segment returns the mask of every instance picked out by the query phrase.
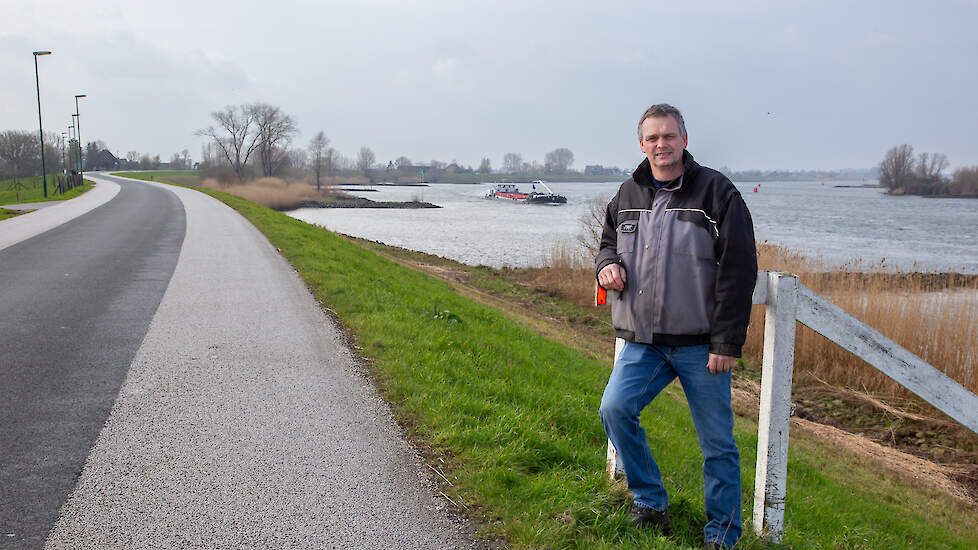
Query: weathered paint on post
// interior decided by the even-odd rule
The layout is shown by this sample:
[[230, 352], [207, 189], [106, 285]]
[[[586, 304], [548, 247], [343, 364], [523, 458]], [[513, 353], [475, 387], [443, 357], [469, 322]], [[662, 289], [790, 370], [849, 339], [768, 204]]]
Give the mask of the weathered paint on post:
[[[623, 464], [618, 455], [617, 451], [609, 439], [607, 444], [606, 471], [610, 480], [613, 481], [622, 477], [625, 475]], [[625, 339], [616, 338], [615, 344], [614, 361], [616, 363], [625, 343]]]
[[767, 283], [769, 271], [759, 270], [757, 276], [755, 287], [752, 296], [752, 305], [767, 305]]
[[796, 297], [797, 277], [788, 273], [769, 272], [767, 276], [767, 292], [759, 419], [753, 519], [755, 532], [759, 535], [766, 535], [777, 543], [781, 540], [783, 532], [786, 488], [790, 402], [794, 357], [794, 349], [796, 325]]
[[923, 360], [803, 285], [799, 285], [797, 320], [865, 361], [972, 431], [978, 433], [978, 397], [949, 377]]

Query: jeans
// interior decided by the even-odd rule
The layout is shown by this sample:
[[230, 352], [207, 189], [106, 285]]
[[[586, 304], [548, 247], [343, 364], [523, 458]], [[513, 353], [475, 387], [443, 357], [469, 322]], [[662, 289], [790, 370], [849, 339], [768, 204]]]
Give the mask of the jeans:
[[731, 548], [741, 536], [741, 488], [739, 452], [733, 437], [733, 417], [731, 405], [731, 373], [713, 374], [708, 370], [708, 346], [660, 346], [626, 342], [615, 364], [602, 398], [600, 416], [606, 432], [622, 460], [629, 488], [633, 494], [635, 504], [661, 511], [668, 508], [668, 498], [658, 466], [653, 457], [644, 431], [639, 422], [641, 412], [674, 378], [679, 377], [688, 402], [704, 459], [703, 466], [705, 503], [708, 522], [704, 529], [704, 539]]

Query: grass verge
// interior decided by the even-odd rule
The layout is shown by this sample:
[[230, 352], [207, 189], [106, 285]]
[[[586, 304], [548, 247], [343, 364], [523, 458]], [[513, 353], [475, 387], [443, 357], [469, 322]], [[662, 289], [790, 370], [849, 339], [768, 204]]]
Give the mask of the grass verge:
[[0, 221], [14, 217], [26, 213], [25, 211], [9, 210], [0, 208]]
[[14, 188], [13, 180], [0, 181], [0, 204], [14, 204], [51, 201], [66, 200], [76, 197], [92, 188], [92, 182], [86, 179], [83, 186], [76, 187], [63, 194], [55, 193], [54, 176], [47, 177], [48, 191], [48, 196], [44, 197], [43, 181], [41, 176], [27, 178], [19, 178], [19, 183], [24, 187]]
[[171, 171], [141, 171], [119, 172], [113, 172], [114, 175], [149, 181], [158, 181], [191, 187], [196, 187], [201, 185], [202, 179], [201, 173], [196, 170], [173, 170]]
[[[442, 489], [467, 514], [485, 521], [485, 534], [504, 537], [514, 548], [698, 548], [704, 518], [700, 453], [681, 392], [673, 385], [646, 410], [643, 423], [654, 449], [669, 449], [658, 457], [671, 495], [674, 535], [663, 539], [625, 525], [628, 497], [622, 485], [610, 485], [603, 477], [605, 438], [595, 412], [608, 374], [607, 363], [540, 335], [495, 310], [460, 295], [446, 282], [405, 267], [348, 240], [224, 192], [202, 190], [235, 208], [259, 228], [295, 267], [315, 294], [356, 338], [357, 348], [412, 438], [429, 451], [429, 459], [452, 484]], [[913, 487], [838, 448], [812, 438], [792, 438], [785, 546], [796, 548], [973, 548], [978, 542], [978, 522], [973, 508], [938, 493]], [[757, 425], [738, 417], [735, 432], [742, 453], [745, 521], [750, 521]], [[767, 548], [767, 543], [748, 534], [740, 548]]]

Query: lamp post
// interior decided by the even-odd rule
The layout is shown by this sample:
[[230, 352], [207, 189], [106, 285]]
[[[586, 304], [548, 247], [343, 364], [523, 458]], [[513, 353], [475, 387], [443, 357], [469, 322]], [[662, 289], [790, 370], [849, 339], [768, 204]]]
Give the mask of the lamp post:
[[73, 127], [75, 130], [75, 139], [77, 152], [76, 153], [76, 163], [75, 167], [80, 174], [81, 166], [81, 146], [79, 138], [77, 115], [73, 114], [70, 116], [72, 117]]
[[67, 172], [67, 166], [65, 163], [65, 149], [67, 144], [67, 140], [68, 132], [61, 132], [62, 141], [61, 145], [62, 153], [62, 164], [63, 172], [66, 176]]
[[43, 55], [50, 55], [51, 51], [34, 51], [35, 71], [38, 104], [39, 124], [39, 129], [41, 150], [42, 172], [43, 189], [44, 197], [47, 198], [47, 192], [44, 150], [43, 127], [41, 112], [39, 85], [38, 68], [37, 57]]
[[69, 177], [69, 167], [73, 165], [73, 134], [74, 124], [67, 126], [68, 132], [68, 163], [65, 167], [66, 173], [66, 178]]
[[76, 120], [79, 144], [80, 185], [84, 185], [84, 164], [82, 158], [82, 143], [80, 135], [80, 117], [78, 103], [78, 99], [86, 97], [88, 96], [85, 94], [75, 94], [76, 112]]

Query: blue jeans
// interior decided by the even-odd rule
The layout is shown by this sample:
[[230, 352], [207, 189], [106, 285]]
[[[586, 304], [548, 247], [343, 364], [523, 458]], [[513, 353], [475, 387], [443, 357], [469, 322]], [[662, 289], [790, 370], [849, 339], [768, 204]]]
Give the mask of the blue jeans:
[[668, 508], [668, 497], [643, 429], [639, 423], [642, 410], [678, 375], [686, 396], [704, 459], [703, 466], [705, 503], [708, 522], [704, 529], [704, 540], [732, 548], [741, 535], [741, 488], [739, 452], [733, 437], [733, 417], [731, 405], [731, 373], [711, 374], [708, 369], [708, 346], [660, 346], [626, 342], [616, 362], [602, 399], [600, 414], [606, 433], [621, 457], [635, 504], [661, 511]]

